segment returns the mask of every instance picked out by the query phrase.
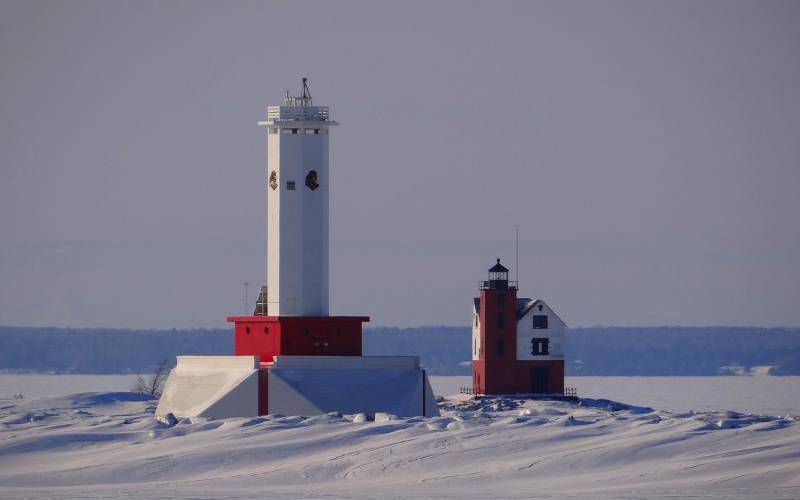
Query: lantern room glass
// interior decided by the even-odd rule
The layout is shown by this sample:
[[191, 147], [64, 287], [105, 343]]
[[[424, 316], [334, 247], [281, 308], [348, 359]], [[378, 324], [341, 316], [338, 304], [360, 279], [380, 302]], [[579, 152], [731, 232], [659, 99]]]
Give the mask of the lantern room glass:
[[507, 281], [508, 279], [508, 272], [506, 271], [501, 271], [497, 272], [489, 272], [489, 280], [492, 281]]

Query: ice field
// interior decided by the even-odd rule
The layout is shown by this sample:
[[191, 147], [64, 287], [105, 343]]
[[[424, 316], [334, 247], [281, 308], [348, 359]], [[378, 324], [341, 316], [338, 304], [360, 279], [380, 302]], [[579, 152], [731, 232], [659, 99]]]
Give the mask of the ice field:
[[[566, 377], [566, 384], [577, 387], [580, 397], [602, 398], [671, 411], [706, 410], [730, 410], [778, 415], [791, 414], [800, 415], [800, 377], [738, 376], [727, 376], [707, 377]], [[82, 375], [16, 374], [0, 373], [0, 399], [10, 399], [16, 394], [22, 394], [28, 399], [46, 396], [56, 396], [82, 392], [111, 392], [128, 391], [136, 380], [136, 375]], [[469, 385], [472, 381], [470, 376], [431, 376], [430, 380], [435, 394], [442, 395], [457, 394], [460, 387]]]
[[442, 417], [400, 419], [380, 413], [374, 421], [356, 423], [352, 415], [278, 416], [205, 422], [184, 420], [171, 427], [152, 418], [155, 402], [129, 392], [102, 392], [5, 401], [0, 404], [0, 498], [358, 498], [420, 499], [427, 498], [664, 498], [685, 497], [732, 499], [757, 498], [797, 499], [800, 495], [800, 420], [795, 416], [709, 410], [678, 412], [585, 399], [578, 403], [511, 400], [469, 400], [464, 396], [451, 396], [441, 403]]

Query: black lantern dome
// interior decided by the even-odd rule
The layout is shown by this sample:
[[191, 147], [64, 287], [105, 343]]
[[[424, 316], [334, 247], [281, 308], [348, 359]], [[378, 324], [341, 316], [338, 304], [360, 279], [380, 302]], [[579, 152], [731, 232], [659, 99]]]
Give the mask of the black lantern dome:
[[509, 282], [508, 278], [509, 270], [500, 263], [500, 259], [498, 257], [496, 264], [488, 270], [488, 281], [484, 282], [482, 288], [491, 289], [506, 290], [509, 286]]

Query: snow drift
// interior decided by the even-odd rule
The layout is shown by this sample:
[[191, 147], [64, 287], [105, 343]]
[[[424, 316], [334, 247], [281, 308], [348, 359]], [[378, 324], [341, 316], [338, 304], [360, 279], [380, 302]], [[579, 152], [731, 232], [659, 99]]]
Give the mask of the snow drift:
[[447, 398], [439, 404], [440, 417], [400, 417], [386, 413], [374, 416], [327, 413], [313, 416], [274, 415], [214, 420], [181, 418], [172, 426], [154, 420], [155, 401], [126, 392], [0, 402], [0, 498], [377, 498], [415, 499], [440, 498], [577, 498], [581, 499], [697, 497], [727, 499], [763, 498], [792, 499], [800, 498], [800, 423], [795, 416], [770, 416], [726, 411], [673, 413], [601, 400], [584, 400], [577, 403], [500, 399], [473, 400], [460, 396]]

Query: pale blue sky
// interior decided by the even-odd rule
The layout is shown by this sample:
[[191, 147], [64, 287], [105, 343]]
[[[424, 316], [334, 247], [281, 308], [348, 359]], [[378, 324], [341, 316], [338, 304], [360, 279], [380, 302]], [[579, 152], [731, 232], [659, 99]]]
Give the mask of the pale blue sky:
[[657, 2], [77, 2], [1, 1], [0, 6], [0, 324], [144, 327], [222, 326], [227, 314], [242, 312], [242, 281], [264, 282], [265, 136], [256, 123], [287, 89], [297, 90], [300, 74], [309, 76], [315, 102], [330, 105], [338, 126], [332, 137], [332, 312], [370, 315], [376, 325], [466, 324], [477, 284], [497, 256], [513, 264], [515, 226], [519, 228], [521, 294], [546, 299], [570, 325], [800, 325], [800, 2], [669, 1]]

